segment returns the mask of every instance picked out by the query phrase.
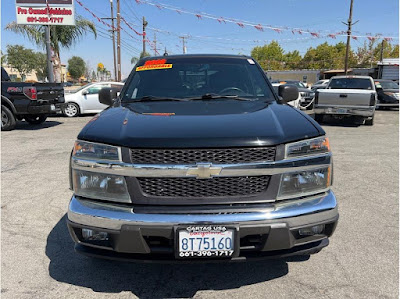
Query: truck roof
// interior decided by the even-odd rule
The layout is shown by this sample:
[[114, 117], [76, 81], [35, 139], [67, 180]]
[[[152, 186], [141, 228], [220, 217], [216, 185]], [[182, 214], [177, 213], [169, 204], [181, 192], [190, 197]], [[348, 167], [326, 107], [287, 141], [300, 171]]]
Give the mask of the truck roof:
[[252, 57], [244, 55], [226, 54], [173, 54], [175, 55], [159, 56], [150, 56], [142, 58], [144, 59], [165, 59], [172, 58], [177, 59], [183, 58], [181, 59], [190, 58], [230, 58], [243, 59], [247, 59], [251, 58], [252, 60]]

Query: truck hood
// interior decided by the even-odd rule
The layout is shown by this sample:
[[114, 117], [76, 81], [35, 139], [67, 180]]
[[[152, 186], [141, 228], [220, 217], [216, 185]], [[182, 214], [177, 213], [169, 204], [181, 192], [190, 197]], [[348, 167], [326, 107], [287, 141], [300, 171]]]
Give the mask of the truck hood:
[[300, 111], [287, 105], [283, 105], [273, 102], [256, 111], [220, 114], [182, 113], [171, 115], [159, 114], [155, 115], [140, 113], [128, 107], [121, 106], [109, 108], [93, 118], [80, 132], [78, 139], [133, 148], [201, 148], [224, 147], [251, 147], [276, 145], [293, 141], [320, 136], [325, 134], [324, 130], [312, 119]]

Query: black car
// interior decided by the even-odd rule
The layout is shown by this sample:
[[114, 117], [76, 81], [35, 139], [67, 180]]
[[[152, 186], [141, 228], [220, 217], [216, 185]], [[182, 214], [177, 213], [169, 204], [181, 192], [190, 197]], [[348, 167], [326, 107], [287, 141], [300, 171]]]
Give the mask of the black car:
[[375, 80], [375, 85], [378, 93], [378, 97], [377, 108], [385, 109], [386, 108], [398, 108], [399, 106], [399, 87], [398, 83], [395, 82], [390, 80]]
[[70, 181], [73, 194], [69, 205], [67, 224], [77, 252], [90, 256], [113, 259], [158, 261], [163, 260], [193, 261], [197, 260], [242, 261], [253, 259], [315, 254], [329, 244], [329, 237], [333, 234], [339, 217], [336, 198], [331, 189], [332, 177], [332, 156], [328, 139], [320, 125], [302, 111], [285, 104], [298, 98], [297, 87], [290, 85], [280, 85], [276, 94], [260, 65], [250, 56], [222, 55], [174, 55], [166, 57], [147, 57], [140, 60], [133, 70], [120, 93], [112, 88], [103, 88], [99, 94], [100, 102], [109, 106], [86, 125], [79, 134], [73, 148], [70, 161]]

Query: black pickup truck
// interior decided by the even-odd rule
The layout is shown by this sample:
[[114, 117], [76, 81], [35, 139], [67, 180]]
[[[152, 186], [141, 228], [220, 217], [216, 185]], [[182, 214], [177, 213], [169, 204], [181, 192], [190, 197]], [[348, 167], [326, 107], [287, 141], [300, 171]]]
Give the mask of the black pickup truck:
[[202, 260], [235, 261], [317, 253], [329, 243], [328, 238], [333, 234], [339, 217], [336, 198], [331, 189], [333, 170], [329, 141], [319, 124], [302, 112], [285, 103], [298, 98], [297, 86], [280, 85], [276, 94], [258, 63], [248, 56], [224, 55], [176, 55], [164, 57], [149, 57], [139, 60], [120, 93], [112, 88], [103, 88], [98, 95], [101, 103], [111, 106], [90, 121], [79, 134], [72, 151], [70, 162], [70, 184], [74, 193], [69, 204], [67, 225], [77, 252], [90, 256], [129, 261], [136, 260], [161, 261], [197, 261]]
[[40, 124], [44, 122], [49, 114], [54, 114], [62, 110], [64, 103], [64, 91], [63, 86], [59, 83], [36, 83], [12, 82], [2, 66], [1, 71], [1, 130], [4, 131], [13, 130], [16, 124], [16, 120], [24, 120], [31, 124]]

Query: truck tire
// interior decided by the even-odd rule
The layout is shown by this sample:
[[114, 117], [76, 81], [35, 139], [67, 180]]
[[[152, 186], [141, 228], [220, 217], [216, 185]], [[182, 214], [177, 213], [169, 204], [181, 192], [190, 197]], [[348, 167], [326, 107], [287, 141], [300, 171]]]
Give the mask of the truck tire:
[[65, 107], [63, 112], [65, 116], [70, 117], [75, 117], [79, 115], [80, 114], [80, 110], [79, 105], [78, 105], [74, 103], [71, 102], [67, 103], [66, 107]]
[[314, 118], [316, 122], [317, 121], [319, 123], [321, 123], [323, 120], [323, 116], [325, 115], [321, 114], [315, 114]]
[[373, 126], [374, 122], [374, 117], [373, 115], [371, 119], [366, 119], [364, 124], [368, 126]]
[[33, 125], [41, 124], [45, 122], [47, 118], [47, 115], [29, 115], [24, 117], [25, 121], [29, 123], [30, 124], [35, 124]]
[[16, 125], [16, 120], [13, 114], [6, 106], [2, 105], [1, 106], [1, 131], [9, 131], [14, 129]]

